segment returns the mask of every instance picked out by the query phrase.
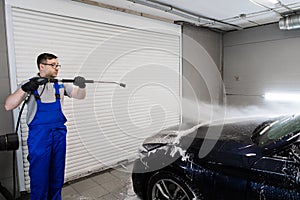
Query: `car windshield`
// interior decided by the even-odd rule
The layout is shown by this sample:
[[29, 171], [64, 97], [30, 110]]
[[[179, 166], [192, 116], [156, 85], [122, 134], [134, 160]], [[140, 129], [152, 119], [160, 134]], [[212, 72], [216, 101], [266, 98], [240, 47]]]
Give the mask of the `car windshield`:
[[283, 117], [270, 122], [265, 124], [262, 128], [259, 129], [259, 132], [253, 133], [258, 135], [253, 135], [252, 139], [257, 145], [262, 146], [269, 144], [291, 133], [299, 132], [300, 128], [300, 115], [293, 115], [291, 116]]

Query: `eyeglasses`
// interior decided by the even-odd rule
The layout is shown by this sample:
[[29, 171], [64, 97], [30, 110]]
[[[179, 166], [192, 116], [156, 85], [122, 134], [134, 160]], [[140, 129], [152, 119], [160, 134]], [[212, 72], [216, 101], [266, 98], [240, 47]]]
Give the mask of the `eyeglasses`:
[[44, 65], [48, 65], [52, 67], [52, 68], [56, 68], [60, 69], [61, 67], [61, 65], [57, 64], [52, 64], [54, 63], [50, 64], [46, 63], [40, 63]]

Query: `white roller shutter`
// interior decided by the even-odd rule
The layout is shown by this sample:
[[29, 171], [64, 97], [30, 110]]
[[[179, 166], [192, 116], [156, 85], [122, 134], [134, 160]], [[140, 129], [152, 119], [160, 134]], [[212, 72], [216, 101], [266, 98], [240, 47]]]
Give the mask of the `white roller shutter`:
[[[131, 160], [137, 156], [137, 149], [144, 138], [167, 126], [177, 124], [180, 120], [180, 107], [178, 102], [180, 95], [180, 65], [180, 35], [163, 33], [154, 29], [149, 30], [102, 23], [98, 21], [92, 21], [44, 12], [25, 9], [12, 6], [11, 11], [11, 21], [14, 65], [12, 71], [16, 71], [16, 82], [18, 83], [36, 74], [37, 71], [35, 61], [37, 55], [43, 52], [52, 52], [57, 55], [62, 66], [59, 77], [64, 78], [72, 78], [78, 74], [88, 79], [107, 81], [114, 81], [126, 83], [126, 89], [114, 84], [87, 84], [87, 96], [85, 100], [77, 100], [65, 98], [64, 111], [68, 119], [68, 137], [66, 171], [66, 180], [70, 180], [103, 168], [114, 165], [126, 159]], [[24, 112], [22, 119], [22, 145], [25, 179], [25, 189], [29, 191], [29, 183], [26, 140], [27, 136], [27, 129]]]

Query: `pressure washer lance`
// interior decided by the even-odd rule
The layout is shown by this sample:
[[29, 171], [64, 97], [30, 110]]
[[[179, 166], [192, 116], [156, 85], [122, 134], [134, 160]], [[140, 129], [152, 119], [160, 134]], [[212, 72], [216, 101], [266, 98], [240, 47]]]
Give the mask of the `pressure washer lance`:
[[[73, 83], [74, 81], [74, 79], [50, 79], [44, 78], [40, 78], [37, 81], [39, 84], [40, 85], [46, 84], [48, 82], [58, 82], [69, 83]], [[89, 80], [85, 80], [85, 83], [99, 83], [112, 84], [116, 84], [124, 88], [126, 87], [126, 84], [125, 83], [121, 83], [112, 81], [101, 81]]]
[[[124, 88], [126, 87], [126, 84], [112, 81], [101, 81], [89, 80], [85, 80], [85, 83], [105, 83], [112, 84], [116, 84]], [[74, 80], [75, 79], [60, 79], [62, 80], [58, 80], [58, 82], [72, 82], [73, 84]]]

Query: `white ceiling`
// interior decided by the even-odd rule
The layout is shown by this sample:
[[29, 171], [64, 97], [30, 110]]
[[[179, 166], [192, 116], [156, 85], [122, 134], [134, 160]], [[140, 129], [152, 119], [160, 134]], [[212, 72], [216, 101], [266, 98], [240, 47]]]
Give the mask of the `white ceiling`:
[[201, 0], [78, 0], [76, 1], [89, 2], [93, 2], [101, 6], [111, 5], [113, 9], [125, 12], [135, 11], [135, 14], [139, 13], [148, 14], [152, 16], [158, 16], [162, 19], [167, 19], [175, 22], [182, 21], [191, 23], [195, 25], [207, 27], [223, 31], [237, 30], [260, 25], [278, 22], [280, 18], [292, 13], [295, 14], [300, 10], [300, 1], [292, 0], [280, 0], [280, 2], [275, 5], [268, 3], [264, 3], [264, 5], [258, 5], [253, 3], [248, 0], [211, 0], [207, 1]]

